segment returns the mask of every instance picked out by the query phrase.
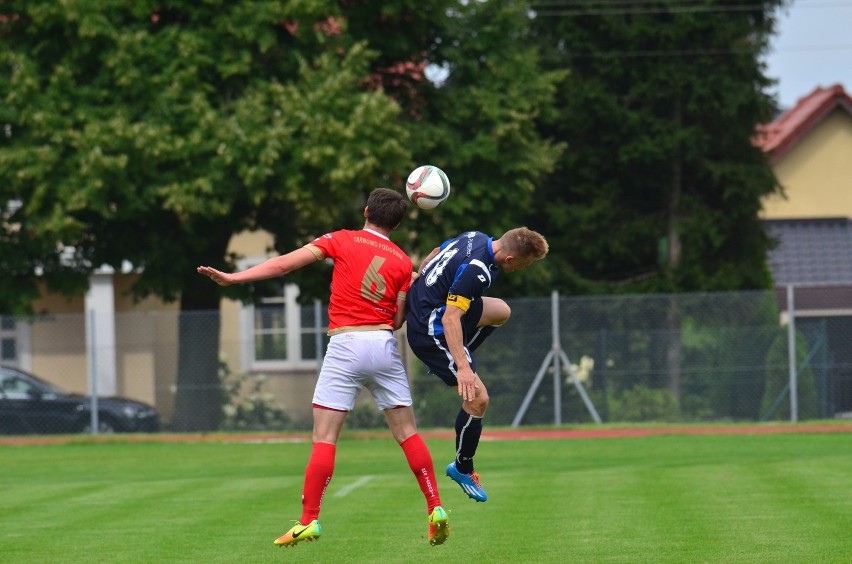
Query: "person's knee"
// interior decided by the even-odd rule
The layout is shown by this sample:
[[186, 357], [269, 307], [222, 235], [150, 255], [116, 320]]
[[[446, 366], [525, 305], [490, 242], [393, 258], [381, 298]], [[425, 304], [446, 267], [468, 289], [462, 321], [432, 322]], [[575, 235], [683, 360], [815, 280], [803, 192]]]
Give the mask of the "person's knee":
[[512, 310], [506, 302], [498, 298], [489, 298], [482, 313], [482, 317], [479, 324], [482, 326], [491, 325], [497, 327], [507, 322], [512, 315]]
[[417, 433], [417, 429], [413, 411], [410, 407], [398, 407], [384, 410], [384, 412], [389, 428], [396, 441], [400, 444], [412, 436]]
[[416, 428], [411, 427], [409, 428], [392, 430], [392, 434], [395, 440], [399, 444], [401, 444], [414, 435], [417, 434]]
[[500, 299], [494, 299], [490, 301], [487, 315], [482, 316], [487, 318], [487, 325], [496, 326], [500, 326], [506, 323], [511, 316], [511, 308], [506, 302]]
[[502, 305], [501, 315], [498, 323], [495, 323], [495, 325], [502, 325], [506, 323], [510, 319], [511, 315], [511, 309], [507, 303], [503, 302]]
[[481, 415], [484, 415], [487, 408], [489, 404], [489, 395], [487, 390], [483, 389], [475, 400], [480, 404]]
[[489, 402], [489, 396], [487, 390], [484, 388], [480, 388], [477, 392], [476, 397], [472, 400], [465, 402], [465, 406], [464, 408], [466, 412], [477, 417], [483, 417], [487, 409]]

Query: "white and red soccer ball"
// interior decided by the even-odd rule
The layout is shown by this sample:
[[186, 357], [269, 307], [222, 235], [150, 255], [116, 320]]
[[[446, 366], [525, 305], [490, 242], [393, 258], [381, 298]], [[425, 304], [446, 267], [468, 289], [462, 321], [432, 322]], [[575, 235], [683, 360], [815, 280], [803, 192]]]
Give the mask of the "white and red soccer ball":
[[446, 174], [438, 167], [431, 165], [423, 165], [411, 172], [406, 181], [406, 192], [410, 200], [421, 209], [428, 210], [436, 207], [447, 199], [450, 193], [450, 182]]

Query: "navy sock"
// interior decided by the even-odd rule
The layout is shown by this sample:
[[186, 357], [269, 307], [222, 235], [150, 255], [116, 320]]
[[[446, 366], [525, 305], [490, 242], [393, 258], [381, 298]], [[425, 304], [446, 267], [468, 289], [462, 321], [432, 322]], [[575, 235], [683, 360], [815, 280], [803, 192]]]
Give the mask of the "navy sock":
[[476, 452], [482, 430], [482, 418], [473, 416], [461, 409], [457, 416], [455, 427], [456, 433], [456, 458], [455, 462], [457, 470], [462, 473], [468, 474], [474, 471], [473, 458]]
[[478, 330], [471, 339], [466, 345], [470, 353], [474, 351], [483, 343], [485, 339], [489, 336], [496, 330], [498, 326], [487, 326], [476, 329]]

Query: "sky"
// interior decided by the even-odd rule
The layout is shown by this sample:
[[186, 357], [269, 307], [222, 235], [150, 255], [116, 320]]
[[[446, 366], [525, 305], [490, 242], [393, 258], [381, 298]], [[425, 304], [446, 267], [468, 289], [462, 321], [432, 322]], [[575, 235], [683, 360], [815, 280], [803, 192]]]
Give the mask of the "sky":
[[774, 89], [782, 109], [786, 109], [794, 105], [798, 99], [808, 94], [818, 86], [827, 87], [837, 83], [842, 84], [848, 93], [852, 93], [852, 0], [794, 0], [791, 6], [779, 12], [778, 27], [767, 59], [767, 75], [779, 81]]

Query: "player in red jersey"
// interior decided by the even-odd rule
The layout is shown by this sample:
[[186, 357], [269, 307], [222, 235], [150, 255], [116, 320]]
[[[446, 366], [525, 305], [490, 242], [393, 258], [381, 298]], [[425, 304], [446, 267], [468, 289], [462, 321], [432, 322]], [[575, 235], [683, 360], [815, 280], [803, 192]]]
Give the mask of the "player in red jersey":
[[304, 477], [301, 520], [273, 543], [279, 546], [292, 546], [304, 540], [311, 541], [320, 537], [321, 529], [318, 519], [322, 499], [333, 474], [337, 442], [348, 412], [353, 409], [358, 392], [363, 386], [369, 389], [377, 405], [384, 413], [392, 434], [400, 445], [426, 499], [429, 525], [428, 539], [431, 545], [443, 544], [449, 534], [447, 512], [442, 508], [431, 455], [426, 444], [417, 432], [409, 384], [393, 332], [404, 323], [406, 294], [412, 279], [412, 264], [409, 257], [387, 237], [400, 224], [409, 203], [401, 193], [380, 187], [370, 193], [364, 212], [366, 221], [363, 230], [340, 230], [329, 233], [298, 249], [237, 273], [225, 273], [208, 266], [199, 266], [197, 271], [223, 286], [278, 277], [327, 258], [334, 261], [329, 309], [329, 333], [331, 337], [315, 389], [313, 400], [313, 446]]

